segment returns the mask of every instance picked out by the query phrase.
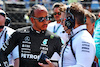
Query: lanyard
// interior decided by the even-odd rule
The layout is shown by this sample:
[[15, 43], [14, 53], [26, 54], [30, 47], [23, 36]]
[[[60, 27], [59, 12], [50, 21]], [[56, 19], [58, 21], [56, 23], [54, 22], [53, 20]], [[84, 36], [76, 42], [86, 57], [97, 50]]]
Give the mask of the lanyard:
[[60, 67], [63, 67], [63, 60], [65, 48], [67, 47], [68, 43], [69, 42], [70, 42], [75, 35], [84, 30], [88, 30], [87, 29], [83, 29], [81, 30], [80, 30], [72, 36], [71, 36], [69, 40], [64, 47], [63, 51], [62, 52], [62, 57], [61, 64], [62, 66]]
[[57, 33], [58, 29], [60, 28], [61, 24], [57, 27], [57, 29], [54, 28], [57, 26], [54, 26], [53, 31], [53, 33]]
[[4, 43], [6, 41], [7, 37], [7, 31], [5, 31], [4, 39]]
[[0, 40], [2, 36], [5, 30], [3, 30], [1, 34], [0, 38]]
[[5, 42], [7, 37], [6, 34], [7, 34], [7, 30], [5, 28], [1, 34], [0, 38], [0, 40], [4, 33], [4, 41], [2, 42]]

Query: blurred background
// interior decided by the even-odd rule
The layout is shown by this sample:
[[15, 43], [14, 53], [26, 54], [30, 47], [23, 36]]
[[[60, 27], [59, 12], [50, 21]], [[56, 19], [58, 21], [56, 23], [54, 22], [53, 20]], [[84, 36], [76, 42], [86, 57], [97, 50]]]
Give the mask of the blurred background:
[[52, 7], [55, 2], [61, 2], [67, 5], [73, 2], [77, 2], [81, 3], [84, 7], [84, 8], [89, 10], [91, 12], [95, 14], [98, 20], [100, 13], [99, 15], [100, 9], [100, 0], [0, 0], [0, 9], [3, 9], [7, 14], [7, 18], [8, 16], [11, 20], [11, 22], [10, 27], [14, 29], [17, 29], [23, 27], [32, 25], [31, 24], [31, 23], [28, 16], [27, 15], [28, 10], [32, 7], [31, 6], [35, 5], [36, 4], [42, 4], [43, 5], [48, 9], [49, 13], [50, 21], [54, 21], [53, 15], [51, 14], [53, 14]]

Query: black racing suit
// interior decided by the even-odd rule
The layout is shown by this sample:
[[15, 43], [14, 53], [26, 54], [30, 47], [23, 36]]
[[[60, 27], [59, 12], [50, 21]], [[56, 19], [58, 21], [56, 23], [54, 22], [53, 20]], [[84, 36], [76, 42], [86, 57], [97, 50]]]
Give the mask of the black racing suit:
[[31, 27], [27, 27], [19, 29], [17, 31], [13, 33], [9, 39], [3, 46], [0, 51], [0, 62], [4, 62], [1, 64], [6, 65], [6, 62], [7, 58], [6, 58], [9, 53], [18, 45], [19, 45], [19, 54], [20, 62], [19, 67], [40, 67], [38, 64], [37, 60], [39, 56], [40, 53], [42, 52], [48, 56], [50, 58], [51, 58], [54, 52], [60, 53], [61, 47], [62, 45], [60, 37], [46, 30], [46, 31], [39, 32], [32, 29], [34, 28]]

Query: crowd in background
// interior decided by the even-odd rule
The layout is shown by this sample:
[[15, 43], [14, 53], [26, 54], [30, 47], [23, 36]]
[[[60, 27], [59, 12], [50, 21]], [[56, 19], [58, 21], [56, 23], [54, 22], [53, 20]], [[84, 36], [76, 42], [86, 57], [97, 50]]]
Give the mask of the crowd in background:
[[[53, 21], [54, 17], [52, 16], [53, 10], [52, 12], [52, 7], [55, 2], [61, 2], [67, 5], [72, 2], [80, 2], [84, 7], [85, 8], [94, 13], [98, 19], [98, 16], [97, 16], [100, 9], [100, 1], [98, 0], [57, 0], [59, 1], [51, 0], [40, 0], [28, 1], [30, 0], [26, 1], [20, 1], [12, 2], [14, 1], [5, 2], [8, 0], [3, 0], [3, 4], [4, 2], [5, 6], [0, 5], [0, 7], [6, 11], [7, 13], [9, 18], [11, 18], [12, 22], [19, 23], [17, 22], [21, 23], [25, 23], [25, 20], [27, 24], [29, 21], [28, 16], [27, 18], [26, 14], [28, 10], [29, 9], [30, 9], [32, 5], [39, 4], [44, 5], [48, 10], [51, 17], [51, 21]], [[21, 15], [19, 18], [18, 15]], [[24, 19], [19, 19], [22, 18]]]

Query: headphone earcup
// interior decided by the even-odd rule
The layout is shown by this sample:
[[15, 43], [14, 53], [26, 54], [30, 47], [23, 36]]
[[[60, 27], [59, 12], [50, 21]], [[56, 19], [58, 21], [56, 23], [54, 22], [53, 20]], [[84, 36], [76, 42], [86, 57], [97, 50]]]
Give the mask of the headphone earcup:
[[68, 29], [72, 29], [75, 25], [75, 20], [71, 17], [70, 16], [66, 18], [65, 23], [65, 27], [66, 25]]

